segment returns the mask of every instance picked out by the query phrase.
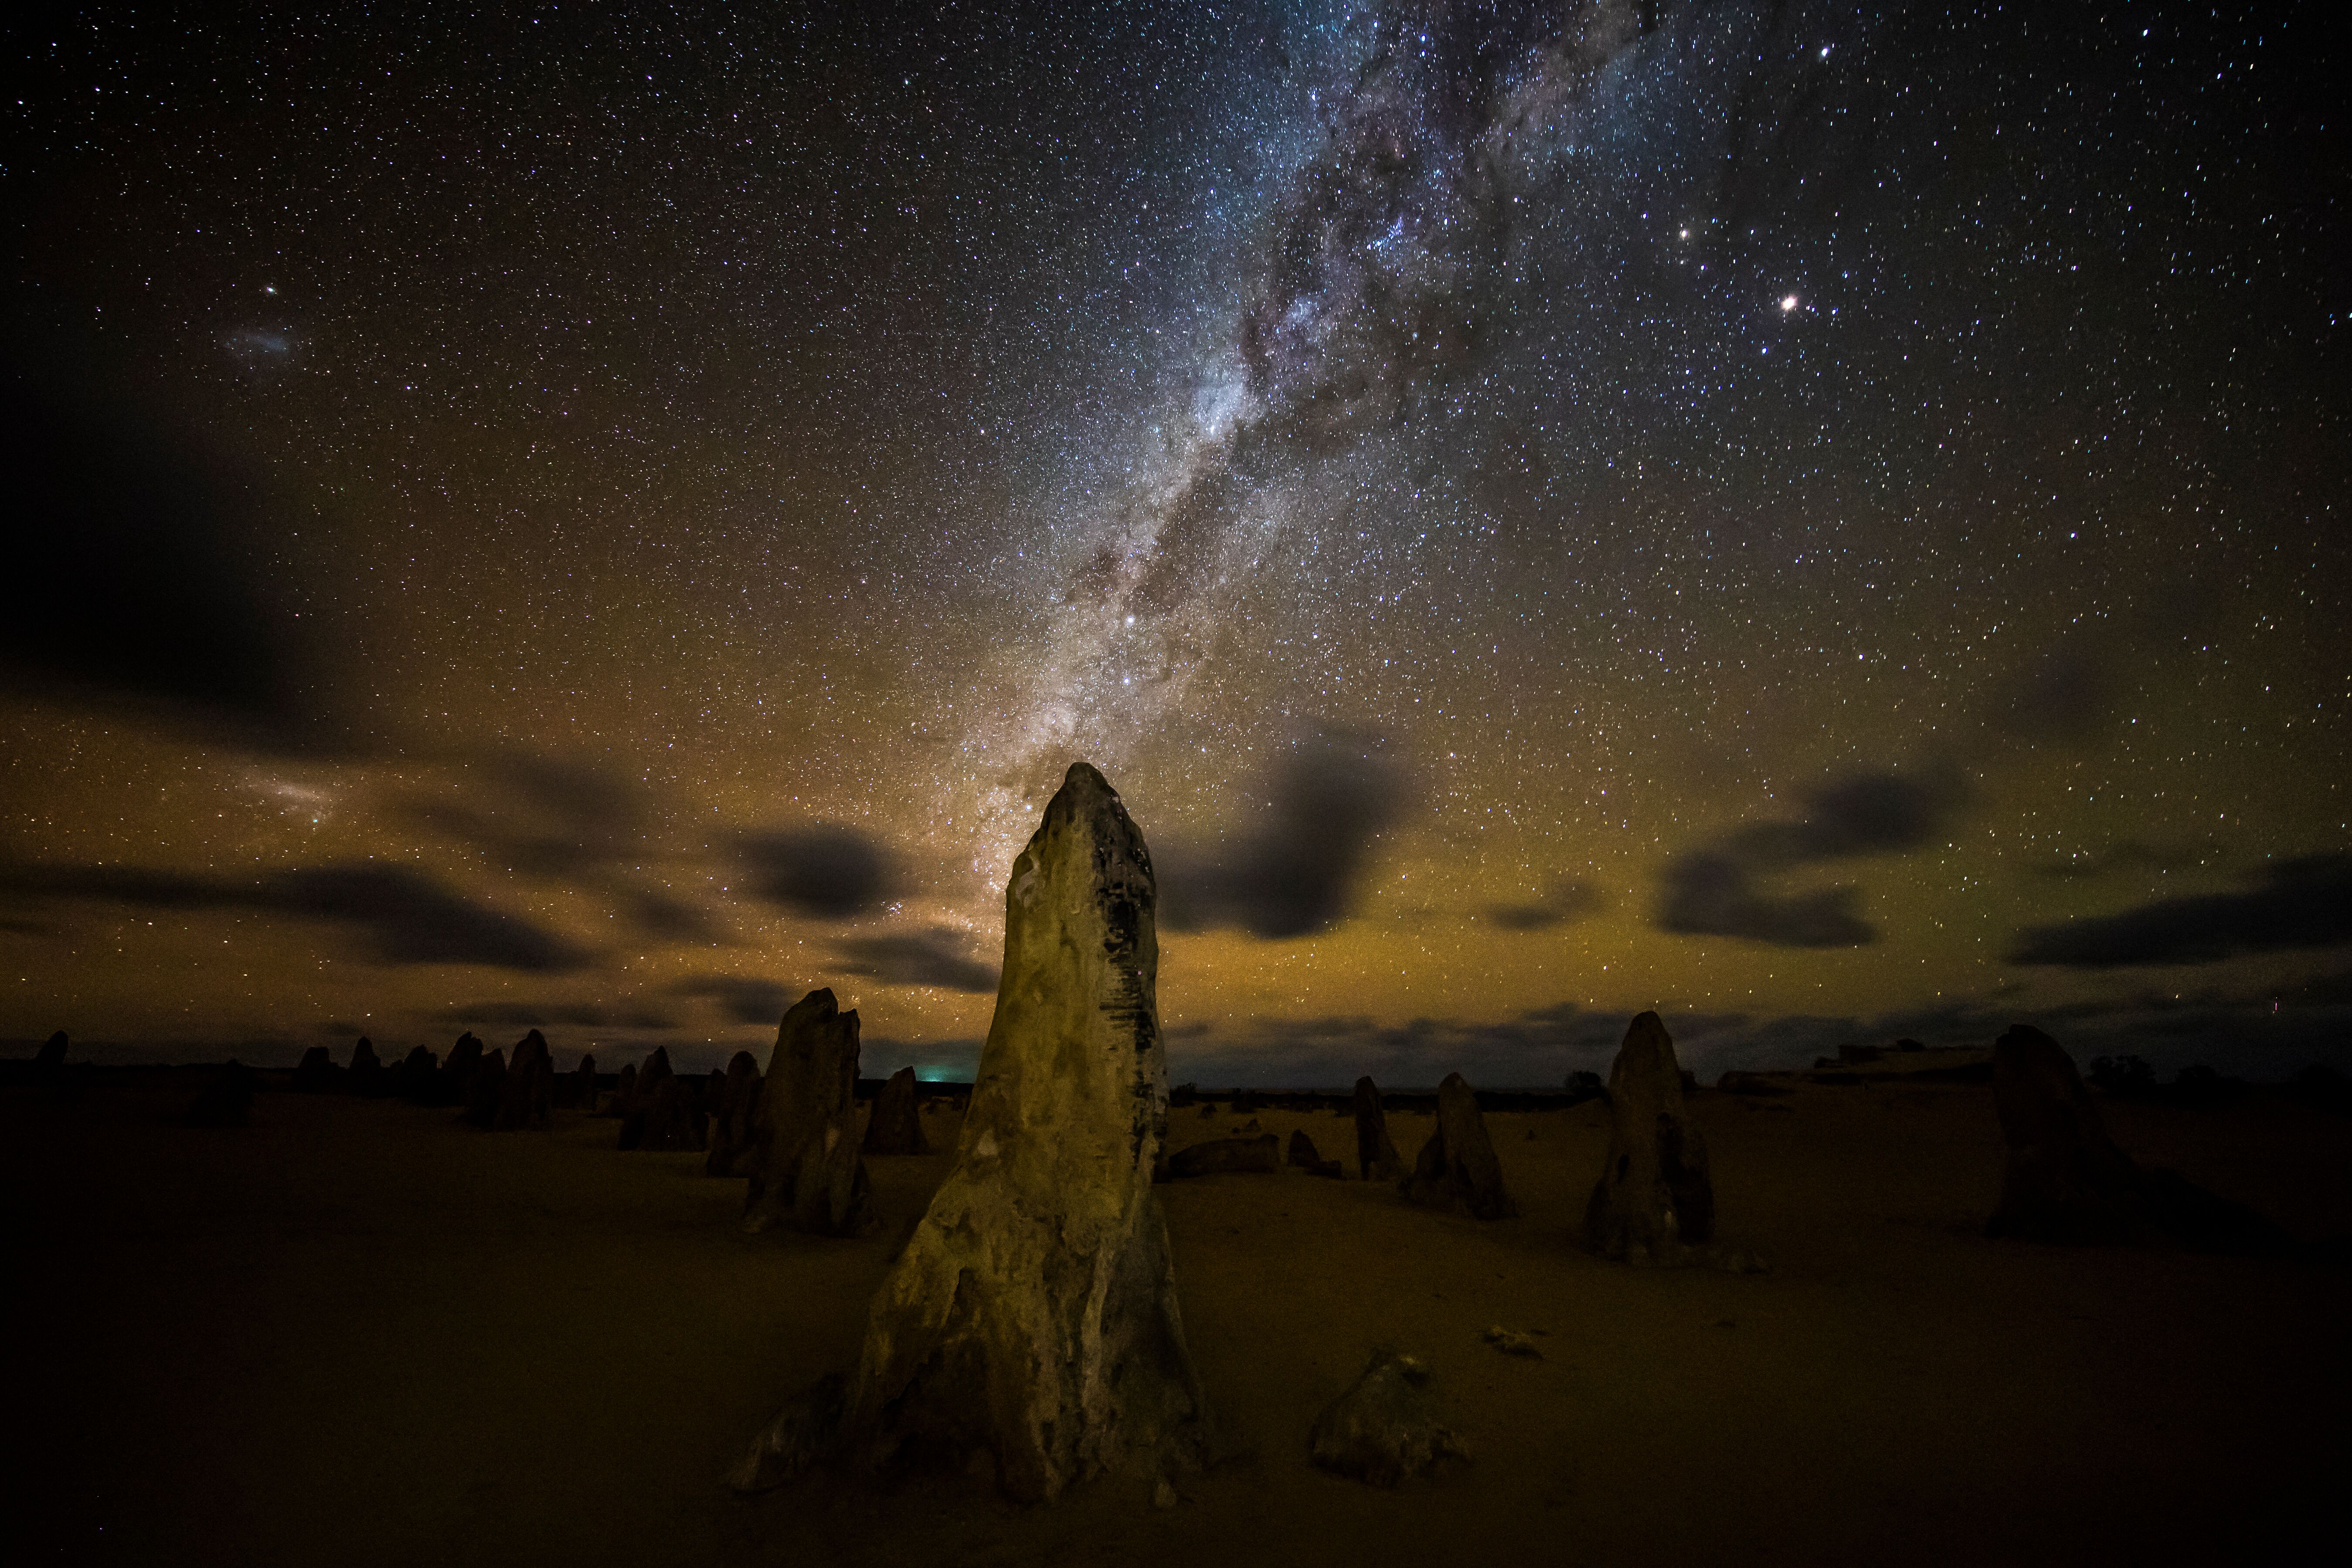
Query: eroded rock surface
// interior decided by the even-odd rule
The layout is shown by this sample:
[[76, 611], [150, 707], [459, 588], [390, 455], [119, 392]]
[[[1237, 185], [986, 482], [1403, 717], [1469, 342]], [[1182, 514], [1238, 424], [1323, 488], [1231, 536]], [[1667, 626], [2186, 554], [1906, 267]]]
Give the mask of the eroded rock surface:
[[1435, 1424], [1431, 1408], [1429, 1371], [1420, 1361], [1386, 1349], [1377, 1351], [1355, 1384], [1318, 1415], [1310, 1434], [1310, 1455], [1318, 1467], [1390, 1489], [1430, 1469], [1443, 1458], [1465, 1456], [1454, 1433]]
[[1013, 869], [1007, 890], [1005, 951], [997, 1004], [951, 1170], [874, 1300], [846, 1421], [853, 1451], [872, 1463], [911, 1448], [992, 1464], [1002, 1490], [1020, 1500], [1046, 1500], [1075, 1482], [1113, 1468], [1151, 1474], [1197, 1464], [1208, 1442], [1207, 1410], [1184, 1334], [1152, 1169], [1165, 1131], [1166, 1080], [1156, 1009], [1156, 888], [1145, 842], [1116, 794], [1091, 766], [1074, 764]]
[[743, 1227], [754, 1233], [781, 1226], [823, 1235], [856, 1236], [875, 1226], [855, 1100], [860, 1024], [856, 1011], [841, 1012], [829, 988], [810, 992], [785, 1013], [761, 1087], [750, 1149], [737, 1165], [750, 1176]]
[[532, 1029], [514, 1047], [490, 1126], [497, 1131], [545, 1129], [551, 1124], [557, 1084], [551, 1050], [540, 1030]]
[[1713, 1236], [1715, 1209], [1706, 1144], [1686, 1108], [1682, 1074], [1670, 1037], [1654, 1011], [1634, 1017], [1612, 1065], [1609, 1083], [1612, 1130], [1603, 1171], [1589, 1199], [1583, 1227], [1584, 1245], [1605, 1257], [1636, 1262], [1681, 1261], [1686, 1248], [1706, 1245]]
[[870, 1114], [863, 1151], [868, 1155], [914, 1155], [929, 1153], [929, 1146], [919, 1120], [914, 1068], [908, 1067], [892, 1075], [877, 1095]]
[[711, 1110], [709, 1151], [705, 1169], [708, 1174], [725, 1177], [743, 1174], [739, 1165], [753, 1146], [753, 1126], [758, 1109], [762, 1079], [755, 1058], [748, 1051], [737, 1051], [730, 1058]]
[[1418, 1156], [1413, 1172], [1401, 1183], [1400, 1189], [1410, 1203], [1447, 1209], [1486, 1221], [1517, 1216], [1517, 1207], [1504, 1184], [1501, 1170], [1472, 1089], [1458, 1073], [1449, 1075], [1440, 1085], [1435, 1129]]
[[1360, 1077], [1354, 1088], [1352, 1112], [1356, 1127], [1360, 1173], [1365, 1181], [1396, 1182], [1404, 1176], [1404, 1166], [1388, 1134], [1382, 1100], [1372, 1078]]

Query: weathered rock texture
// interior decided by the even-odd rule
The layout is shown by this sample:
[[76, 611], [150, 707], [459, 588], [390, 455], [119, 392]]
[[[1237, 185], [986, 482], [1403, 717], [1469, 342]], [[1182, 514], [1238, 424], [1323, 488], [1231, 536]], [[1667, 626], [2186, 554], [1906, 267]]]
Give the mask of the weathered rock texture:
[[1675, 1261], [1685, 1248], [1707, 1243], [1714, 1232], [1714, 1203], [1705, 1142], [1686, 1110], [1682, 1073], [1669, 1035], [1654, 1011], [1634, 1017], [1612, 1065], [1608, 1087], [1612, 1118], [1606, 1163], [1588, 1203], [1583, 1229], [1585, 1246], [1604, 1256], [1628, 1261]]
[[1404, 1168], [1387, 1131], [1383, 1104], [1374, 1080], [1368, 1076], [1358, 1079], [1354, 1090], [1353, 1107], [1360, 1174], [1363, 1180], [1394, 1182], [1404, 1176]]
[[902, 1068], [888, 1079], [877, 1096], [870, 1113], [863, 1150], [868, 1155], [914, 1155], [929, 1153], [929, 1147], [919, 1120], [914, 1068]]
[[1516, 1216], [1518, 1208], [1504, 1185], [1501, 1170], [1472, 1089], [1459, 1074], [1450, 1074], [1440, 1085], [1435, 1129], [1417, 1158], [1414, 1171], [1399, 1184], [1408, 1201], [1426, 1206], [1444, 1208], [1486, 1221]]
[[1216, 1173], [1276, 1173], [1281, 1166], [1281, 1146], [1276, 1134], [1266, 1133], [1255, 1137], [1207, 1140], [1177, 1152], [1165, 1162], [1170, 1177], [1187, 1178]]
[[1000, 993], [951, 1170], [874, 1300], [846, 1421], [854, 1449], [871, 1463], [910, 1447], [949, 1458], [990, 1458], [1002, 1490], [1020, 1500], [1049, 1500], [1075, 1482], [1112, 1468], [1160, 1471], [1198, 1465], [1208, 1445], [1208, 1413], [1181, 1321], [1164, 1221], [1150, 1176], [1165, 1131], [1166, 1077], [1156, 1013], [1156, 888], [1147, 847], [1119, 798], [1090, 765], [1074, 764], [1010, 876]]
[[755, 1058], [748, 1051], [737, 1051], [730, 1059], [711, 1113], [706, 1174], [723, 1177], [743, 1174], [738, 1164], [753, 1147], [753, 1124], [759, 1106], [761, 1079]]
[[551, 1051], [541, 1031], [532, 1029], [516, 1045], [511, 1061], [507, 1066], [501, 1092], [490, 1126], [499, 1131], [545, 1129], [551, 1124], [557, 1084]]
[[855, 1100], [860, 1027], [857, 1012], [842, 1013], [830, 989], [813, 990], [785, 1014], [761, 1088], [750, 1150], [738, 1164], [750, 1177], [743, 1225], [753, 1233], [782, 1226], [821, 1235], [856, 1236], [875, 1227], [868, 1179], [863, 1162]]
[[1463, 1456], [1464, 1450], [1453, 1433], [1435, 1425], [1430, 1411], [1429, 1372], [1419, 1361], [1387, 1350], [1376, 1351], [1360, 1380], [1318, 1416], [1310, 1434], [1310, 1455], [1318, 1466], [1390, 1489], [1433, 1468], [1441, 1458]]

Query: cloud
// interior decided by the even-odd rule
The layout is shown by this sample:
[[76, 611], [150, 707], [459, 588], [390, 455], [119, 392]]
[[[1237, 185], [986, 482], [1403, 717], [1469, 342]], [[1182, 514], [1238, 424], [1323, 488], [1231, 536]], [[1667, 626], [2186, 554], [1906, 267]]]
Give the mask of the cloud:
[[806, 988], [796, 988], [776, 982], [722, 973], [707, 973], [686, 977], [670, 987], [672, 994], [714, 1001], [730, 1021], [745, 1024], [772, 1024], [780, 1021], [790, 1005]]
[[272, 872], [244, 881], [131, 867], [78, 866], [17, 862], [0, 867], [0, 889], [28, 898], [85, 900], [188, 910], [246, 909], [286, 918], [352, 927], [368, 942], [377, 963], [400, 965], [473, 964], [539, 973], [582, 968], [588, 956], [573, 943], [536, 925], [474, 902], [408, 868], [361, 861]]
[[562, 1003], [486, 1002], [444, 1009], [439, 1016], [450, 1024], [543, 1028], [561, 1026], [594, 1028], [614, 1027], [664, 1029], [674, 1026], [673, 1019], [645, 1006], [607, 1007], [593, 1004]]
[[1564, 881], [1555, 885], [1536, 900], [1490, 906], [1484, 911], [1486, 920], [1510, 931], [1530, 931], [1543, 930], [1584, 920], [1602, 908], [1605, 901], [1598, 890], [1583, 881]]
[[409, 816], [440, 832], [488, 851], [505, 868], [549, 878], [580, 879], [642, 854], [646, 815], [643, 790], [632, 781], [581, 760], [503, 751], [472, 760], [468, 798], [413, 802]]
[[1728, 936], [1789, 947], [1815, 949], [1864, 945], [1876, 940], [1876, 930], [1859, 912], [1859, 889], [1849, 885], [1782, 893], [1759, 884], [1767, 878], [1807, 866], [1851, 858], [1910, 850], [1936, 841], [1966, 795], [1958, 778], [1947, 773], [1909, 774], [1875, 771], [1846, 775], [1809, 794], [1799, 817], [1747, 825], [1709, 845], [1674, 856], [1663, 868], [1658, 928], [1676, 934]]
[[936, 988], [975, 994], [993, 992], [998, 984], [997, 970], [972, 958], [964, 935], [951, 928], [935, 927], [919, 933], [855, 938], [840, 943], [835, 967], [841, 973], [876, 978], [887, 984]]
[[1859, 889], [1841, 887], [1778, 897], [1757, 889], [1747, 865], [1723, 853], [1696, 852], [1676, 857], [1666, 866], [1657, 926], [1671, 933], [1698, 935], [1727, 935], [1788, 947], [1825, 948], [1864, 945], [1875, 940], [1875, 929], [1858, 913]]
[[1162, 922], [1177, 931], [1234, 926], [1263, 940], [1278, 940], [1329, 930], [1350, 914], [1373, 843], [1401, 811], [1408, 792], [1402, 770], [1364, 738], [1336, 734], [1301, 744], [1276, 768], [1265, 790], [1265, 805], [1258, 820], [1220, 855], [1180, 843], [1161, 857], [1159, 878]]
[[0, 623], [0, 664], [16, 679], [82, 697], [126, 702], [226, 731], [231, 739], [273, 750], [329, 750], [339, 739], [314, 673], [324, 667], [300, 626], [263, 591], [263, 568], [254, 545], [264, 528], [259, 487], [199, 453], [124, 399], [96, 388], [89, 344], [32, 344], [19, 335], [5, 344], [7, 363], [0, 369], [0, 468], [9, 480], [9, 575], [19, 586]]
[[2113, 915], [2027, 928], [2008, 955], [2010, 963], [2099, 970], [2145, 964], [2195, 964], [2219, 962], [2242, 952], [2267, 952], [2322, 947], [2352, 941], [2352, 855], [2325, 854], [2302, 858], [2263, 868], [2256, 886], [2243, 892], [2172, 898], [2150, 902]]
[[886, 901], [892, 890], [893, 872], [889, 856], [877, 839], [843, 824], [818, 824], [804, 828], [743, 835], [737, 842], [753, 893], [768, 901], [797, 913], [830, 919], [845, 919], [871, 910]]

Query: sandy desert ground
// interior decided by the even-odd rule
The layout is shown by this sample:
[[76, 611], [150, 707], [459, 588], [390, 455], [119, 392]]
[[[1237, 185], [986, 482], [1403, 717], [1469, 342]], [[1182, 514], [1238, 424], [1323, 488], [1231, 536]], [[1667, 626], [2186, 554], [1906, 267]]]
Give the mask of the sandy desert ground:
[[[1045, 1508], [1015, 1508], [961, 1474], [865, 1481], [822, 1475], [751, 1500], [730, 1495], [719, 1477], [786, 1394], [854, 1357], [866, 1299], [951, 1155], [875, 1161], [885, 1231], [857, 1243], [737, 1232], [740, 1184], [703, 1177], [700, 1155], [615, 1152], [613, 1122], [560, 1112], [553, 1132], [487, 1134], [401, 1104], [267, 1092], [246, 1130], [173, 1126], [192, 1079], [116, 1072], [77, 1097], [0, 1090], [0, 1159], [6, 1161], [11, 1531], [34, 1562], [270, 1564], [1212, 1563], [2123, 1563], [2317, 1560], [2337, 1532], [2346, 1466], [2352, 1121], [2265, 1093], [2219, 1110], [2111, 1103], [2109, 1123], [2126, 1150], [2258, 1207], [2304, 1244], [2293, 1258], [2217, 1258], [2155, 1248], [2066, 1249], [1981, 1238], [2001, 1163], [1989, 1089], [1963, 1085], [1801, 1086], [1782, 1099], [1699, 1095], [1727, 1241], [1767, 1255], [1768, 1275], [1633, 1269], [1588, 1258], [1569, 1241], [1607, 1139], [1601, 1105], [1487, 1118], [1524, 1216], [1489, 1225], [1408, 1208], [1388, 1186], [1301, 1174], [1217, 1176], [1163, 1187], [1190, 1333], [1231, 1456], [1160, 1510], [1139, 1481], [1103, 1480]], [[1327, 1476], [1307, 1462], [1307, 1426], [1382, 1342], [1421, 1354], [1472, 1458], [1391, 1492]], [[1302, 1127], [1353, 1169], [1351, 1123], [1331, 1114], [1257, 1113], [1266, 1131]], [[1538, 1335], [1542, 1360], [1506, 1357], [1480, 1340], [1496, 1324]], [[1235, 1119], [1181, 1110], [1171, 1142], [1223, 1134]], [[1431, 1123], [1400, 1113], [1391, 1126], [1409, 1160]], [[936, 1143], [952, 1141], [952, 1114], [927, 1117]]]

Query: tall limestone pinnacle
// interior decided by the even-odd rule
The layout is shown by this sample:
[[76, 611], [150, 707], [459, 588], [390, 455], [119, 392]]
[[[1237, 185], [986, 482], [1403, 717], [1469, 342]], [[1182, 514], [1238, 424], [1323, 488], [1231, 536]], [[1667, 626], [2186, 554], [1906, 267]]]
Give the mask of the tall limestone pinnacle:
[[1156, 1011], [1156, 883], [1143, 838], [1118, 795], [1091, 765], [1074, 763], [1009, 879], [1001, 989], [951, 1171], [872, 1302], [860, 1363], [849, 1388], [845, 1436], [866, 1460], [879, 1462], [908, 1444], [963, 1458], [987, 1453], [1003, 1490], [1019, 1500], [1045, 1500], [1085, 1478], [1118, 1468], [1163, 1471], [1197, 1465], [1208, 1442], [1208, 1415], [1181, 1321], [1163, 1215], [1150, 1179], [1166, 1129], [1167, 1085]]

